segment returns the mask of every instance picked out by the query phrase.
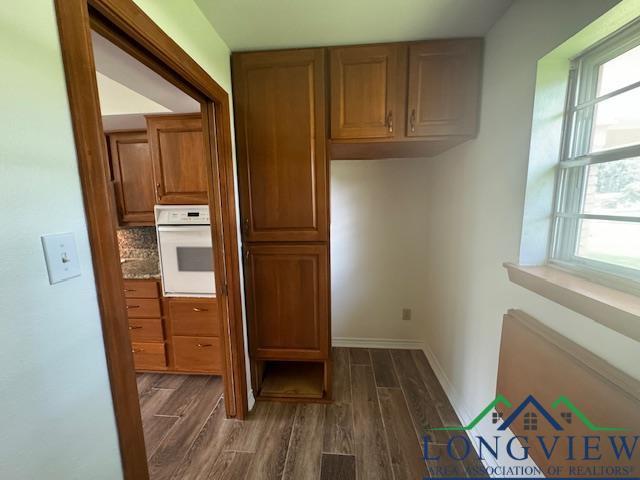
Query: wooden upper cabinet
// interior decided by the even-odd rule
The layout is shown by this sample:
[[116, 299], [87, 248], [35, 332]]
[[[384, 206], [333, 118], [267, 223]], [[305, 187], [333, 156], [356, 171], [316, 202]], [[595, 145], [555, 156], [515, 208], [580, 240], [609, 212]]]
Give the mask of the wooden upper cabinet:
[[331, 139], [361, 139], [392, 138], [396, 136], [398, 131], [398, 119], [402, 119], [404, 112], [401, 95], [398, 90], [399, 85], [404, 90], [405, 73], [401, 69], [405, 46], [393, 44], [383, 45], [343, 47], [329, 48], [330, 56], [331, 99]]
[[328, 217], [325, 100], [325, 53], [323, 49], [305, 49], [288, 51], [242, 53], [233, 55], [233, 70], [239, 182], [243, 236], [245, 242], [264, 241], [326, 241], [328, 237]]
[[246, 249], [246, 287], [250, 345], [253, 358], [264, 359], [327, 359], [329, 352], [329, 299], [328, 246], [320, 244], [276, 245], [253, 245]]
[[118, 215], [118, 221], [120, 225], [154, 225], [154, 215], [155, 195], [153, 179], [153, 168], [147, 138], [146, 131], [137, 131], [133, 132], [116, 132], [107, 135]]
[[455, 39], [430, 41], [409, 45], [409, 63], [407, 125], [407, 137], [445, 136], [452, 135], [474, 136], [477, 130], [482, 56], [482, 39]]
[[156, 194], [160, 204], [208, 204], [206, 168], [204, 156], [204, 147], [201, 114], [190, 114], [188, 115], [167, 115], [147, 116], [148, 137], [153, 163]]

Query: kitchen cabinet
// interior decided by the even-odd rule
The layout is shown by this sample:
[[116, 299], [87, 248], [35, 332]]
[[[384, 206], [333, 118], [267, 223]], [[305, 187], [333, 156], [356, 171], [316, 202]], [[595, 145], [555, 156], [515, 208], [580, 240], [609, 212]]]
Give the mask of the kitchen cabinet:
[[482, 39], [461, 39], [434, 40], [396, 44], [331, 48], [331, 124], [330, 155], [332, 159], [354, 159], [434, 156], [475, 136], [477, 132], [481, 81]]
[[170, 366], [173, 371], [199, 373], [222, 374], [223, 356], [220, 335], [220, 327], [218, 317], [218, 306], [216, 298], [202, 298], [172, 297], [165, 299], [167, 324], [167, 329], [169, 333]]
[[146, 117], [150, 151], [153, 164], [153, 174], [157, 200], [159, 204], [208, 204], [206, 167], [204, 153], [204, 143], [201, 114], [183, 115], [155, 115]]
[[247, 248], [246, 260], [247, 310], [249, 321], [251, 352], [254, 359], [270, 359], [321, 360], [328, 357], [329, 341], [329, 305], [328, 251], [327, 245], [281, 244], [279, 245], [253, 245]]
[[301, 49], [288, 51], [239, 53], [233, 55], [233, 83], [241, 212], [245, 261], [245, 289], [248, 315], [252, 386], [258, 398], [328, 401], [331, 397], [330, 355], [329, 262], [328, 250], [329, 232], [328, 165], [326, 147], [328, 123], [326, 112], [327, 97], [325, 49]]
[[164, 371], [168, 370], [164, 333], [162, 323], [162, 318], [159, 285], [156, 280], [124, 280], [124, 291], [132, 350], [136, 370], [145, 371]]
[[134, 359], [134, 363], [136, 370], [143, 371], [166, 371], [166, 358], [165, 345], [162, 343], [150, 343], [152, 342], [142, 343], [132, 342], [132, 351]]
[[472, 136], [476, 134], [478, 119], [478, 108], [480, 89], [482, 43], [478, 40], [470, 40], [447, 40], [416, 43], [409, 45], [408, 101], [407, 121], [408, 125], [407, 136], [412, 137], [447, 136], [451, 135]]
[[394, 44], [368, 46], [338, 47], [329, 49], [330, 58], [331, 98], [331, 138], [336, 139], [381, 138], [395, 138], [400, 131], [398, 119], [403, 116], [404, 85], [405, 73], [402, 68], [405, 64], [406, 49], [402, 46]]
[[154, 225], [154, 216], [155, 194], [153, 180], [153, 169], [146, 132], [142, 131], [112, 132], [107, 136], [114, 191], [118, 215], [118, 223], [122, 226]]
[[203, 337], [177, 336], [172, 339], [173, 357], [173, 364], [176, 371], [185, 372], [198, 372], [218, 374], [222, 374], [222, 362], [220, 338], [216, 337]]
[[234, 101], [236, 112], [236, 133], [243, 236], [245, 242], [266, 241], [277, 242], [288, 241], [328, 241], [328, 204], [325, 103], [325, 53], [322, 48], [290, 51], [245, 53], [233, 55], [234, 87]]
[[126, 301], [130, 338], [135, 368], [139, 371], [151, 371], [221, 375], [223, 371], [223, 357], [217, 308], [217, 300], [213, 298], [186, 298], [180, 297], [162, 298], [160, 294], [160, 286], [157, 280], [148, 280], [126, 279], [124, 283], [124, 293]]

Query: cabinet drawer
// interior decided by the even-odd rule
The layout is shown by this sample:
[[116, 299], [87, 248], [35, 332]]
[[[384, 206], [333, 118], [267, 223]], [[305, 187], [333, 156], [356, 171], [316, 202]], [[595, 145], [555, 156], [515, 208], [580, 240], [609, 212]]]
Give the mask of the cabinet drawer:
[[166, 369], [166, 362], [165, 347], [164, 343], [140, 343], [136, 342], [132, 344], [132, 351], [134, 359], [134, 365], [137, 370], [153, 370], [157, 369], [164, 370]]
[[217, 303], [215, 299], [211, 300], [171, 299], [168, 304], [169, 314], [173, 335], [198, 336], [219, 336], [219, 325], [217, 307]]
[[143, 318], [137, 319], [129, 319], [129, 328], [130, 338], [132, 342], [164, 342], [162, 323], [161, 319], [149, 319]]
[[173, 336], [172, 341], [174, 360], [174, 365], [177, 370], [190, 371], [205, 371], [219, 374], [222, 370], [222, 364], [219, 338], [213, 337]]
[[156, 281], [140, 280], [124, 280], [124, 293], [126, 298], [146, 298], [150, 299], [155, 298], [159, 298], [158, 284]]
[[129, 318], [157, 318], [161, 317], [160, 301], [156, 299], [126, 298], [126, 303], [127, 313]]

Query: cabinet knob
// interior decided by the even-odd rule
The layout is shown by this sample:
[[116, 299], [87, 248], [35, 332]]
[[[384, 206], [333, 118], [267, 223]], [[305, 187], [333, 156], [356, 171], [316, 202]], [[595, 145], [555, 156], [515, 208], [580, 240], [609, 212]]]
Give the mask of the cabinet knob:
[[389, 111], [388, 115], [387, 116], [387, 121], [388, 131], [389, 133], [393, 133], [393, 120], [392, 111]]
[[415, 132], [416, 111], [415, 109], [414, 109], [413, 108], [410, 117], [410, 129], [412, 133]]

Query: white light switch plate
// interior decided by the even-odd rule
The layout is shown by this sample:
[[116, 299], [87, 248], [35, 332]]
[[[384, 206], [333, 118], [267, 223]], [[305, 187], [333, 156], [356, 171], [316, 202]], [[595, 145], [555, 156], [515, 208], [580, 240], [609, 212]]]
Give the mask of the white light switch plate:
[[49, 281], [51, 285], [79, 276], [81, 274], [74, 233], [64, 233], [62, 234], [55, 234], [45, 235], [41, 237], [48, 271]]

